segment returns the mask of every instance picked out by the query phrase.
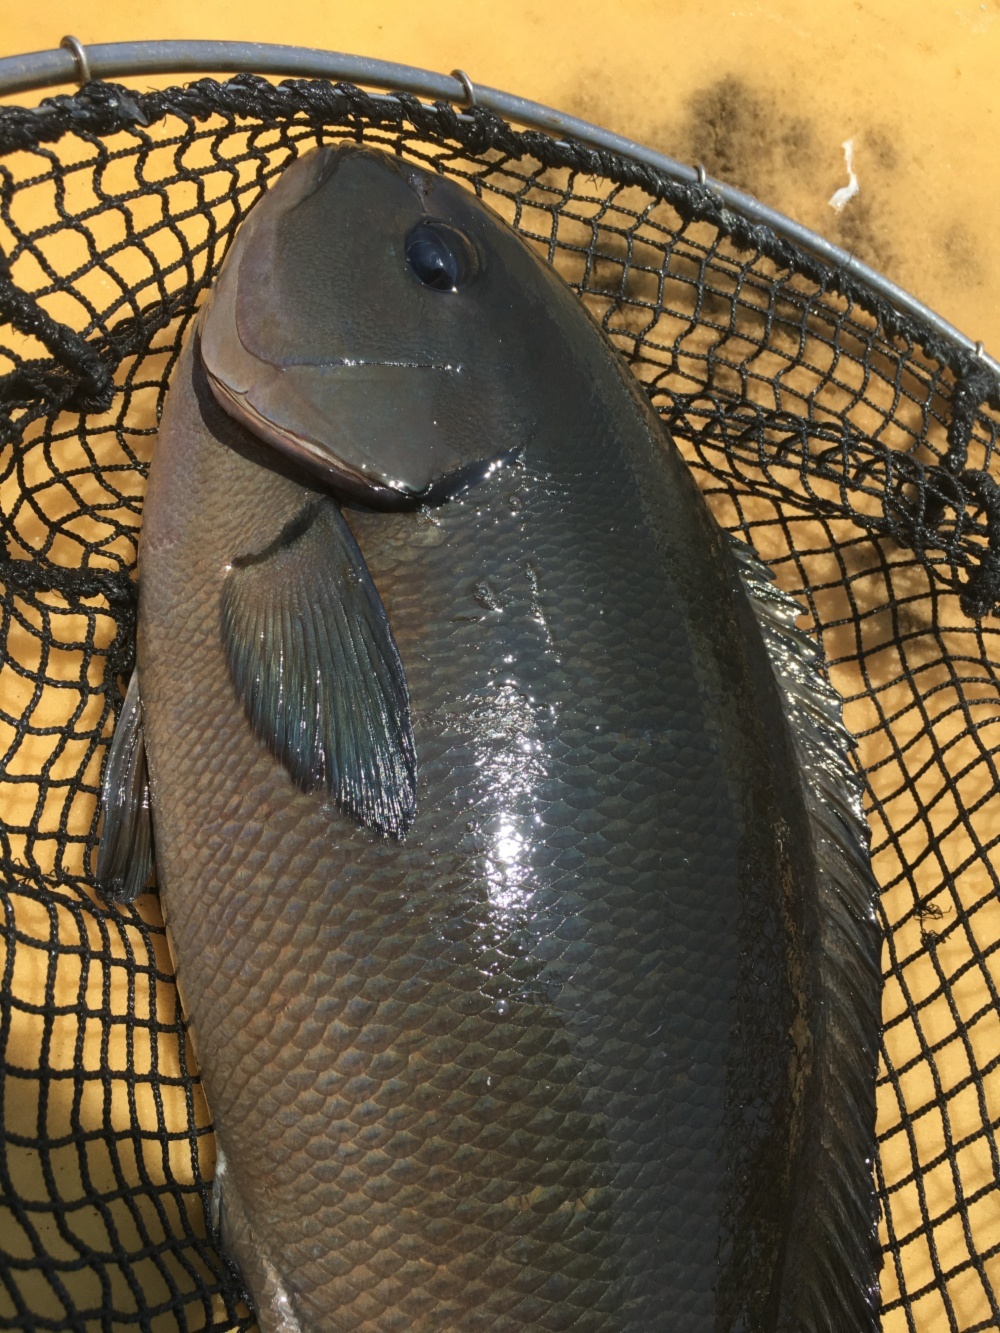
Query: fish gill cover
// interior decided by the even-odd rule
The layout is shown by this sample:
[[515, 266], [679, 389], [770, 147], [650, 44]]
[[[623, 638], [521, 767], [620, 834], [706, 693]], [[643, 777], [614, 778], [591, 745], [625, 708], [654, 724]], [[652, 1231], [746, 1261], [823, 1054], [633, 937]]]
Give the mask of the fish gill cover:
[[477, 190], [573, 283], [646, 385], [722, 524], [755, 547], [806, 609], [859, 744], [885, 933], [884, 1052], [878, 1090], [885, 1330], [1000, 1328], [997, 1243], [1000, 1002], [993, 978], [1000, 931], [997, 869], [1000, 633], [1000, 496], [995, 455], [1000, 403], [987, 369], [856, 287], [849, 278], [727, 210], [703, 186], [681, 186], [628, 159], [514, 130], [486, 111], [424, 105], [405, 95], [379, 102], [348, 86], [242, 78], [141, 95], [100, 83], [32, 110], [0, 109], [0, 502], [5, 550], [0, 560], [0, 855], [3, 861], [3, 980], [0, 986], [0, 1328], [250, 1328], [238, 1281], [208, 1240], [214, 1145], [154, 896], [115, 910], [97, 900], [92, 881], [100, 771], [134, 655], [135, 557], [145, 475], [164, 392], [183, 337], [245, 213], [296, 154], [347, 138], [399, 152]]

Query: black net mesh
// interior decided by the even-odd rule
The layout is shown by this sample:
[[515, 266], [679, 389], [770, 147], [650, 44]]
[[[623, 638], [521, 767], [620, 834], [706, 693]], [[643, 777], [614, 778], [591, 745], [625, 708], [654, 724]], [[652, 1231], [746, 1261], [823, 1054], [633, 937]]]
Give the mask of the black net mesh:
[[990, 476], [1000, 410], [987, 369], [855, 288], [849, 279], [721, 207], [708, 188], [680, 186], [633, 162], [513, 130], [487, 113], [369, 97], [349, 87], [241, 79], [140, 96], [103, 84], [32, 110], [0, 110], [0, 482], [4, 551], [0, 566], [0, 786], [4, 973], [0, 1001], [0, 1327], [33, 1329], [246, 1328], [252, 1323], [237, 1282], [208, 1239], [207, 1200], [214, 1159], [212, 1132], [180, 1014], [155, 896], [122, 910], [101, 904], [90, 882], [100, 769], [133, 649], [135, 556], [145, 476], [163, 396], [182, 337], [244, 214], [297, 152], [340, 137], [363, 139], [424, 161], [470, 186], [535, 242], [581, 294], [643, 379], [723, 523], [749, 540], [808, 612], [860, 743], [885, 931], [884, 1059], [879, 1088], [885, 1330], [1000, 1329], [1000, 1159], [1000, 1009], [994, 975], [1000, 930], [997, 866], [1000, 636], [992, 611], [1000, 591], [1000, 490]]

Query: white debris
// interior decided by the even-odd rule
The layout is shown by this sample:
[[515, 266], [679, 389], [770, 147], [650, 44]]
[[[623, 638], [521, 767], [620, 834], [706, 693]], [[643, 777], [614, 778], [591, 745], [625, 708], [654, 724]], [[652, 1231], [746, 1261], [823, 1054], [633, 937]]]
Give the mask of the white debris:
[[853, 152], [854, 142], [852, 138], [843, 142], [842, 147], [844, 151], [845, 163], [849, 178], [847, 185], [837, 190], [828, 201], [830, 206], [838, 213], [859, 191], [859, 182], [854, 170], [853, 161]]

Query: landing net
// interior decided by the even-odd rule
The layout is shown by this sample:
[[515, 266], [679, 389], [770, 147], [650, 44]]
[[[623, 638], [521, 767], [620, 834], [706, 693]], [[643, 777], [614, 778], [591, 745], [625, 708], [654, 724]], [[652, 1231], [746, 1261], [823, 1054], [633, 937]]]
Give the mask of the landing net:
[[367, 95], [350, 86], [240, 78], [141, 95], [104, 83], [33, 110], [0, 109], [0, 580], [0, 840], [2, 924], [0, 1011], [0, 1327], [24, 1329], [244, 1329], [253, 1325], [237, 1281], [210, 1241], [208, 1201], [215, 1156], [211, 1125], [179, 1009], [156, 896], [119, 910], [100, 903], [92, 881], [100, 770], [134, 652], [136, 543], [157, 418], [182, 339], [245, 213], [295, 156], [322, 142], [365, 141], [432, 167], [470, 187], [531, 240], [580, 293], [645, 384], [721, 522], [758, 549], [822, 642], [860, 750], [885, 932], [884, 1055], [879, 1084], [879, 1175], [885, 1248], [883, 1328], [892, 1333], [1000, 1329], [1000, 1156], [1000, 1003], [997, 992], [1000, 705], [1000, 490], [995, 452], [1000, 403], [990, 369], [821, 262], [722, 206], [707, 186], [677, 184], [635, 161], [514, 129], [488, 112]]

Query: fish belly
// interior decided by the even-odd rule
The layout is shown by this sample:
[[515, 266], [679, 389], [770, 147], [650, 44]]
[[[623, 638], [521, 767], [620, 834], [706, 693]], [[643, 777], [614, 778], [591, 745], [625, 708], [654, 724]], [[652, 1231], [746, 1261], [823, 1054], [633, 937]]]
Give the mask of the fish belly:
[[[262, 467], [247, 436], [208, 401], [189, 346], [175, 376], [150, 480], [141, 551], [140, 666], [161, 892], [181, 989], [225, 1163], [224, 1232], [251, 1286], [265, 1329], [715, 1331], [742, 1266], [772, 1270], [793, 1135], [795, 913], [797, 798], [782, 773], [788, 762], [776, 695], [736, 577], [691, 485], [636, 409], [623, 425], [589, 411], [572, 438], [553, 438], [458, 499], [423, 514], [347, 513], [386, 607], [409, 682], [418, 761], [417, 820], [402, 843], [363, 830], [316, 793], [302, 793], [250, 730], [231, 684], [220, 638], [220, 591], [232, 558], [264, 548], [311, 497], [294, 479]], [[747, 1201], [747, 1180], [771, 1194], [775, 1202]], [[753, 1254], [741, 1232], [755, 1209]]]

